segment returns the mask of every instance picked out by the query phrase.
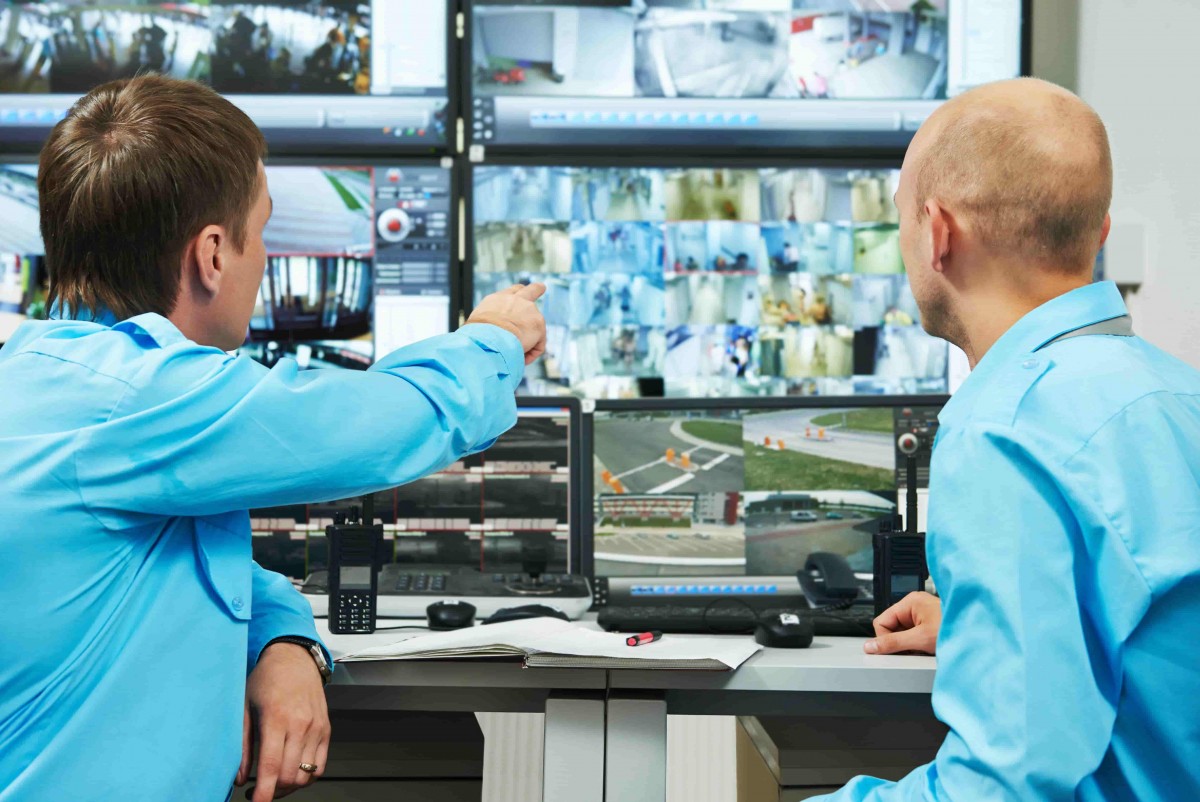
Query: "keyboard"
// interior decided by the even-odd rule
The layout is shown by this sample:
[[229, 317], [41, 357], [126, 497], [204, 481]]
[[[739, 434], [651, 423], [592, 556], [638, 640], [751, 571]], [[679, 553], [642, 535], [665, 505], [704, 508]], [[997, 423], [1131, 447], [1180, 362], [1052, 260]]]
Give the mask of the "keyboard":
[[600, 626], [609, 631], [642, 631], [657, 630], [670, 633], [729, 634], [752, 633], [760, 618], [786, 613], [792, 613], [811, 620], [816, 636], [870, 637], [874, 635], [872, 621], [875, 616], [873, 607], [861, 605], [838, 611], [818, 611], [790, 608], [754, 610], [746, 606], [722, 604], [705, 606], [657, 605], [608, 606], [600, 609], [598, 619]]

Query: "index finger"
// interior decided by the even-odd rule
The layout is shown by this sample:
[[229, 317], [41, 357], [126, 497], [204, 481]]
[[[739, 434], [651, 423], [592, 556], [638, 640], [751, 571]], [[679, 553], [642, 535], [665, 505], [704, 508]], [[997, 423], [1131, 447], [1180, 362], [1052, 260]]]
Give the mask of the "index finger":
[[876, 633], [887, 632], [893, 632], [903, 629], [907, 629], [913, 626], [911, 605], [906, 598], [885, 610], [872, 621]]
[[267, 802], [274, 799], [278, 780], [281, 772], [284, 743], [283, 733], [277, 729], [260, 726], [260, 739], [256, 783], [253, 795], [253, 802]]
[[520, 287], [520, 289], [514, 294], [531, 301], [535, 301], [543, 295], [546, 291], [546, 285], [539, 282]]

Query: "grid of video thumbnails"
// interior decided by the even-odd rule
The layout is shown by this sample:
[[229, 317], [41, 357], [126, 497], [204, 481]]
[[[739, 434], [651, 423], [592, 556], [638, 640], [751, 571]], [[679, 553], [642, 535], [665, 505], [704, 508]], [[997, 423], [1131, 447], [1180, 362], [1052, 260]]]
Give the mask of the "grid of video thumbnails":
[[545, 282], [548, 289], [540, 305], [548, 323], [548, 355], [529, 368], [524, 391], [540, 395], [570, 392], [597, 399], [652, 395], [655, 380], [668, 396], [902, 393], [933, 393], [946, 391], [947, 346], [923, 332], [900, 254], [898, 216], [893, 200], [899, 171], [888, 169], [741, 169], [487, 166], [473, 170], [474, 300], [514, 283]]
[[611, 2], [483, 2], [474, 3], [473, 83], [478, 96], [830, 99], [935, 99], [946, 97], [948, 52], [947, 0], [928, 0], [615, 0]]
[[448, 330], [450, 313], [450, 171], [436, 166], [268, 166], [267, 177], [274, 208], [263, 236], [269, 257], [243, 352], [271, 367], [284, 357], [294, 358], [301, 368], [337, 367], [366, 369], [378, 358], [399, 347]]
[[[440, 472], [374, 496], [375, 517], [384, 524], [385, 561], [415, 565], [459, 565], [490, 573], [518, 573], [532, 566], [553, 574], [567, 573], [569, 563], [570, 507], [570, 419], [567, 410], [526, 410], [522, 410], [516, 425], [485, 452], [464, 458]], [[361, 505], [361, 498], [251, 511], [254, 557], [263, 566], [297, 579], [328, 567], [328, 548], [325, 527], [333, 522], [333, 515]]]
[[595, 457], [594, 547], [596, 576], [793, 576], [811, 552], [830, 552], [844, 556], [855, 571], [872, 571], [873, 535], [896, 514], [897, 461], [894, 436], [897, 409], [863, 407], [750, 411], [597, 412], [594, 421]]

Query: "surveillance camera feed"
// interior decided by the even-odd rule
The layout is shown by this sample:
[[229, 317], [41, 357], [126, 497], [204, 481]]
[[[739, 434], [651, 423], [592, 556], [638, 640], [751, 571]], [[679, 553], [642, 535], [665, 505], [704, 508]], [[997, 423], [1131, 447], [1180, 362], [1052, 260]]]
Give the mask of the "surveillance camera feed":
[[844, 556], [855, 571], [871, 572], [873, 553], [872, 536], [894, 521], [905, 462], [895, 447], [897, 434], [911, 429], [913, 420], [935, 416], [938, 408], [841, 406], [824, 408], [764, 409], [596, 411], [594, 418], [594, 544], [596, 576], [792, 576], [811, 552], [829, 552]]
[[540, 302], [548, 324], [547, 356], [529, 368], [522, 391], [535, 396], [571, 393], [596, 399], [650, 395], [647, 380], [659, 378], [665, 395], [696, 397], [941, 393], [947, 390], [947, 345], [924, 333], [900, 255], [898, 214], [893, 202], [899, 171], [892, 169], [800, 168], [743, 169], [487, 166], [473, 170], [473, 273], [475, 301], [515, 283], [545, 282], [548, 291]]
[[[440, 472], [374, 496], [375, 517], [383, 524], [388, 562], [470, 566], [483, 572], [518, 573], [530, 565], [545, 566], [544, 573], [565, 574], [570, 563], [571, 495], [571, 412], [565, 407], [520, 407], [516, 425], [486, 451], [462, 459]], [[250, 511], [255, 559], [263, 566], [300, 580], [313, 571], [329, 567], [325, 527], [333, 522], [333, 515], [361, 504], [360, 498]]]
[[945, 99], [980, 84], [1021, 74], [1022, 0], [616, 0], [605, 2], [484, 1], [473, 3], [471, 57], [473, 142], [491, 145], [728, 145], [752, 132], [758, 145], [796, 147], [797, 137], [813, 146], [902, 146], [918, 124]]
[[0, 164], [0, 345], [8, 340], [19, 325], [28, 318], [43, 319], [47, 316], [46, 297], [48, 276], [45, 269], [44, 248], [41, 236], [36, 178], [37, 164]]
[[[435, 146], [445, 144], [447, 93], [447, 9], [445, 0], [321, 0], [313, 2], [134, 2], [115, 0], [99, 3], [53, 0], [34, 3], [4, 2], [0, 9], [0, 128], [15, 137], [41, 135], [65, 114], [74, 98], [107, 81], [147, 73], [204, 81], [227, 95], [251, 115], [274, 143], [303, 145], [392, 144], [407, 146]], [[292, 95], [309, 96], [299, 104]]]
[[340, 367], [366, 369], [377, 359], [398, 348], [450, 329], [450, 171], [434, 165], [392, 165], [380, 166], [269, 166], [266, 173], [274, 209], [263, 235], [269, 257], [243, 352], [271, 367], [284, 357], [294, 358], [301, 368]]

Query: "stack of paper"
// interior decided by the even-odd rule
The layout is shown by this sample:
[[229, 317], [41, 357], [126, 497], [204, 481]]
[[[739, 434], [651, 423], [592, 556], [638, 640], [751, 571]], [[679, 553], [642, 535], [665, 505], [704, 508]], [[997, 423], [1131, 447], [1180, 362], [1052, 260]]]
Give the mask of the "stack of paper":
[[722, 671], [735, 669], [762, 648], [750, 638], [666, 635], [656, 642], [635, 647], [627, 646], [624, 635], [603, 632], [554, 618], [534, 618], [413, 637], [390, 645], [370, 648], [341, 657], [338, 662], [385, 660], [428, 660], [509, 657], [523, 658], [526, 666], [619, 669], [709, 670]]

